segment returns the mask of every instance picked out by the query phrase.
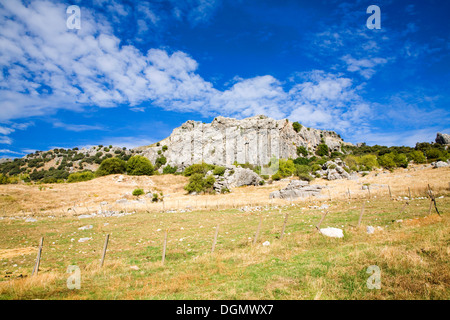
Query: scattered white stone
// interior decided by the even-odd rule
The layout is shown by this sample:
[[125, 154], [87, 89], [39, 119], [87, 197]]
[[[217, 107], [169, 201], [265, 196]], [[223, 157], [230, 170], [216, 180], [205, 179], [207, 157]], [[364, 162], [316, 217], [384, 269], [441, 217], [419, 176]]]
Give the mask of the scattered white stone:
[[404, 221], [401, 219], [394, 221], [397, 223], [401, 223]]
[[24, 221], [27, 222], [37, 222], [37, 220], [35, 218], [29, 217]]
[[88, 225], [78, 228], [78, 230], [88, 230], [93, 228], [93, 225]]
[[135, 265], [131, 266], [130, 265], [130, 269], [135, 270], [139, 270], [139, 267]]
[[321, 210], [330, 208], [329, 207], [329, 205], [325, 204], [323, 204], [317, 209]]
[[158, 232], [159, 232], [162, 230], [160, 229], [155, 230]]
[[343, 230], [338, 228], [329, 227], [327, 228], [320, 229], [320, 232], [324, 235], [330, 237], [342, 238], [344, 237]]
[[117, 180], [117, 182], [122, 182], [124, 177], [122, 176], [124, 175], [120, 175]]
[[369, 234], [373, 234], [375, 230], [376, 229], [372, 226], [367, 226], [367, 233]]
[[92, 237], [89, 237], [85, 238], [81, 238], [77, 241], [81, 243], [84, 242], [91, 240], [92, 240]]
[[265, 246], [269, 246], [270, 244], [270, 242], [269, 241], [266, 241], [261, 245]]

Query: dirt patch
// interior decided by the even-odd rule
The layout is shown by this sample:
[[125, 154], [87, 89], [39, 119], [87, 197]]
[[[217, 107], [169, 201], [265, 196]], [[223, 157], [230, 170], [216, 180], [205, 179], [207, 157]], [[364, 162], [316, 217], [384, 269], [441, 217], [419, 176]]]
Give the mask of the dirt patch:
[[421, 218], [417, 218], [409, 220], [404, 221], [404, 224], [410, 226], [422, 226], [436, 223], [442, 221], [442, 219], [439, 215], [435, 214], [434, 215], [426, 216]]
[[17, 256], [30, 254], [38, 252], [37, 251], [37, 249], [32, 247], [27, 247], [25, 248], [3, 249], [0, 249], [0, 259], [9, 259]]

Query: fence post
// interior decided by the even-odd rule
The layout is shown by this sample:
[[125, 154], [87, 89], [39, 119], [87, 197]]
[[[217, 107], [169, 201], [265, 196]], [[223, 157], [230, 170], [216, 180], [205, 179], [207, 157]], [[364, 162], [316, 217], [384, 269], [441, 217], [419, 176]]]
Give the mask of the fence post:
[[107, 247], [109, 239], [109, 234], [106, 235], [106, 236], [103, 250], [102, 255], [100, 266], [101, 267], [103, 267], [104, 261], [106, 254]]
[[255, 233], [255, 237], [253, 241], [253, 245], [255, 245], [259, 236], [261, 226], [263, 217], [262, 216], [261, 214], [259, 223], [256, 234]]
[[168, 229], [165, 232], [163, 247], [162, 260], [162, 265], [164, 265], [166, 252], [167, 243]]
[[288, 217], [288, 213], [286, 213], [283, 225], [282, 230], [280, 237], [280, 239], [281, 241], [284, 235], [285, 229], [287, 223]]
[[357, 228], [359, 228], [362, 218], [362, 217], [364, 213], [365, 206], [365, 202], [363, 202], [363, 204], [359, 217], [358, 221]]
[[410, 201], [412, 199], [411, 195], [411, 191], [409, 186], [408, 188], [409, 196]]
[[34, 268], [32, 272], [32, 275], [37, 275], [38, 273], [40, 262], [41, 256], [43, 245], [44, 237], [41, 237], [39, 246], [38, 251], [36, 262]]
[[220, 224], [218, 224], [215, 231], [213, 242], [211, 252], [212, 253], [214, 252], [217, 239], [219, 228]]
[[328, 211], [325, 211], [325, 212], [322, 216], [318, 224], [319, 225], [316, 225], [317, 230], [320, 232], [320, 226], [324, 219], [328, 213]]
[[390, 186], [388, 185], [389, 192], [390, 198], [391, 201], [392, 199], [392, 195]]

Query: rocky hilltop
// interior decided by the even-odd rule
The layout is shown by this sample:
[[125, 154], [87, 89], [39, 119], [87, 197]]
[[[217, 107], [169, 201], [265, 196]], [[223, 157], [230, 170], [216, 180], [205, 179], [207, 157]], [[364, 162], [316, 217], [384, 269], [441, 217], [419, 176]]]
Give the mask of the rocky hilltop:
[[168, 138], [150, 146], [138, 148], [141, 153], [155, 163], [158, 157], [165, 156], [168, 165], [175, 166], [182, 169], [195, 163], [204, 162], [216, 165], [231, 165], [235, 163], [247, 163], [257, 165], [266, 165], [273, 156], [280, 158], [297, 158], [297, 147], [302, 146], [313, 152], [322, 141], [329, 146], [331, 151], [341, 151], [341, 145], [352, 145], [344, 142], [336, 132], [309, 128], [300, 125], [294, 128], [293, 123], [287, 119], [277, 120], [261, 115], [240, 120], [218, 116], [209, 124], [190, 120], [174, 130]]

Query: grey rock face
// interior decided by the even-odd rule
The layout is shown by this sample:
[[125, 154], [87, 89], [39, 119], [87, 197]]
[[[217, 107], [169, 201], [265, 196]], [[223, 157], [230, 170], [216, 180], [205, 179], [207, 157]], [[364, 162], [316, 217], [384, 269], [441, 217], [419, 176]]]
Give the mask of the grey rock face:
[[[297, 158], [297, 147], [302, 146], [313, 152], [323, 139], [332, 151], [341, 151], [341, 144], [348, 145], [335, 132], [319, 130], [303, 127], [297, 132], [293, 129], [292, 122], [285, 120], [276, 120], [263, 116], [256, 116], [240, 120], [218, 116], [212, 123], [206, 124], [194, 121], [188, 121], [178, 128], [174, 129], [169, 137], [159, 142], [159, 146], [154, 145], [138, 148], [142, 153], [154, 163], [158, 156], [158, 150], [166, 157], [168, 165], [177, 166], [179, 170], [195, 163], [205, 162], [216, 165], [228, 166], [236, 163], [247, 163], [257, 165], [267, 165], [273, 156], [280, 158]], [[162, 146], [167, 146], [167, 150], [163, 151]]]
[[[248, 185], [252, 185], [257, 186], [262, 179], [260, 176], [250, 169], [233, 166], [226, 167], [225, 173], [221, 176], [215, 175], [214, 177], [216, 181], [213, 187], [214, 187], [215, 191], [219, 193], [223, 191], [221, 190], [228, 189], [230, 192], [232, 188]], [[207, 175], [211, 173], [209, 172]]]
[[328, 161], [323, 165], [322, 170], [317, 171], [321, 176], [322, 177], [328, 180], [349, 179], [353, 178], [351, 176], [345, 169], [349, 169], [341, 159], [337, 158], [338, 159]]
[[435, 138], [436, 143], [444, 145], [449, 145], [450, 143], [450, 135], [448, 134], [437, 133], [437, 135], [436, 140]]
[[297, 180], [292, 180], [285, 189], [284, 189], [270, 193], [269, 197], [270, 199], [275, 198], [287, 199], [287, 200], [299, 198], [299, 197], [303, 198], [311, 196], [319, 196], [323, 187], [319, 185], [309, 185], [309, 182], [305, 181]]
[[447, 167], [450, 165], [446, 162], [440, 161], [435, 162], [431, 163], [432, 167], [436, 168]]

